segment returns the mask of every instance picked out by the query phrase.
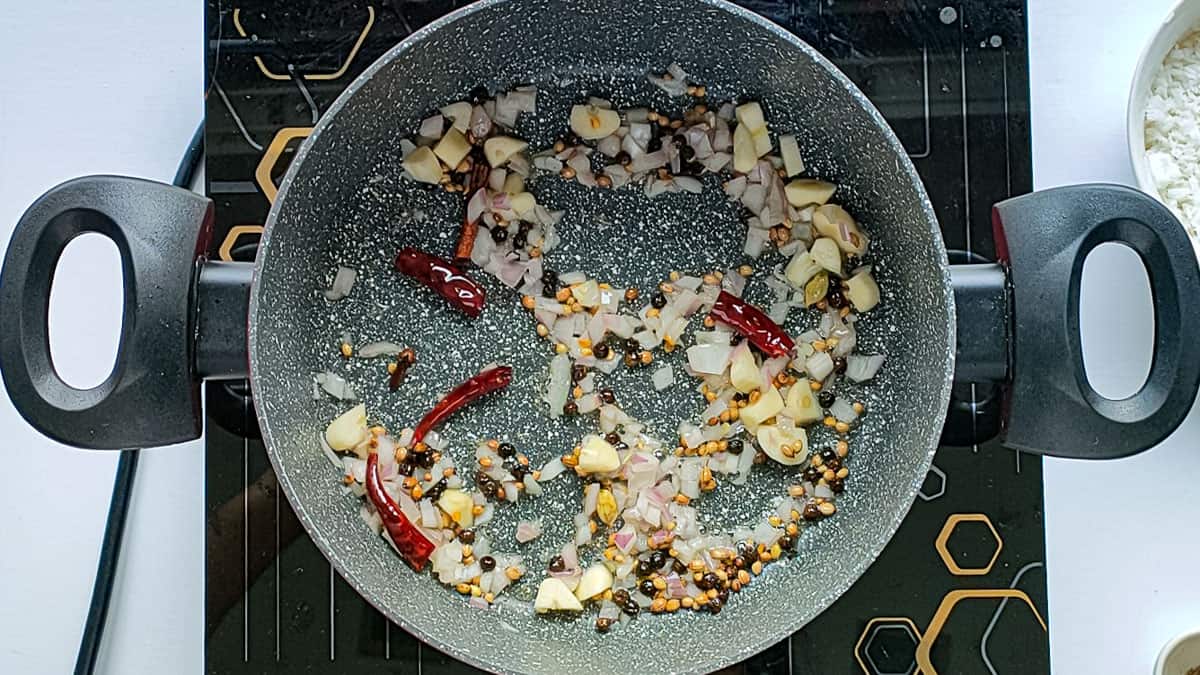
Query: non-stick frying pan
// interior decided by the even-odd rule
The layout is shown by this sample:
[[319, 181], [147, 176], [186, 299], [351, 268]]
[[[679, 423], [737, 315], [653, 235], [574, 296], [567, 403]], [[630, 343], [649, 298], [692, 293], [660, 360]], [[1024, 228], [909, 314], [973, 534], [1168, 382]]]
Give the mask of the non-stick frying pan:
[[[847, 78], [805, 43], [757, 16], [717, 0], [486, 0], [429, 25], [389, 52], [347, 88], [304, 143], [278, 190], [251, 281], [250, 267], [206, 261], [212, 203], [200, 196], [158, 184], [116, 177], [81, 178], [53, 189], [31, 207], [16, 228], [0, 279], [0, 364], [12, 400], [29, 422], [53, 438], [85, 448], [147, 447], [192, 439], [200, 433], [199, 379], [244, 376], [247, 362], [264, 439], [284, 490], [312, 538], [347, 580], [390, 618], [436, 648], [483, 668], [520, 672], [703, 671], [738, 661], [795, 631], [843, 593], [885, 547], [911, 503], [936, 448], [956, 367], [959, 381], [1000, 381], [1006, 391], [1004, 441], [1022, 450], [1078, 457], [1113, 457], [1149, 448], [1173, 430], [1191, 407], [1200, 379], [1200, 361], [1184, 355], [1183, 340], [1200, 335], [1200, 275], [1183, 230], [1165, 208], [1131, 189], [1096, 186], [1066, 188], [1014, 199], [995, 207], [995, 228], [1002, 264], [950, 268], [930, 204], [913, 167], [881, 116]], [[448, 254], [461, 213], [461, 198], [401, 179], [399, 142], [435, 107], [461, 98], [479, 84], [496, 91], [527, 82], [539, 86], [538, 115], [522, 123], [521, 135], [543, 145], [563, 132], [568, 105], [591, 93], [668, 110], [679, 105], [648, 85], [644, 75], [677, 61], [708, 87], [710, 99], [751, 98], [763, 101], [775, 129], [795, 131], [811, 173], [839, 183], [839, 196], [870, 232], [884, 300], [859, 329], [867, 348], [888, 354], [887, 365], [865, 394], [869, 409], [849, 460], [853, 475], [836, 516], [804, 532], [795, 559], [774, 565], [718, 615], [644, 617], [602, 636], [590, 622], [539, 618], [527, 609], [472, 610], [453, 592], [405, 567], [384, 541], [370, 535], [319, 448], [318, 434], [341, 407], [311, 396], [311, 373], [336, 368], [358, 384], [373, 415], [395, 427], [413, 423], [439, 394], [493, 360], [509, 362], [517, 372], [514, 386], [457, 416], [444, 432], [464, 457], [479, 436], [505, 436], [540, 463], [566, 450], [590, 427], [586, 419], [552, 422], [534, 404], [550, 358], [514, 295], [487, 279], [490, 301], [481, 319], [471, 321], [393, 272], [391, 261], [402, 244]], [[580, 269], [620, 284], [650, 285], [672, 269], [701, 271], [739, 263], [743, 226], [719, 190], [647, 199], [637, 191], [599, 191], [548, 178], [535, 184], [539, 202], [567, 209], [562, 245], [547, 261], [559, 271]], [[1149, 274], [1157, 314], [1153, 366], [1142, 391], [1120, 402], [1094, 393], [1083, 370], [1077, 323], [1082, 260], [1103, 241], [1121, 241], [1138, 252]], [[90, 230], [110, 236], [121, 252], [126, 287], [121, 347], [112, 376], [92, 390], [75, 390], [58, 379], [49, 356], [46, 321], [52, 269], [68, 240]], [[543, 514], [547, 531], [528, 554], [534, 567], [566, 539], [580, 496], [573, 479], [559, 478], [543, 497], [502, 512], [490, 531], [502, 543], [518, 517]], [[618, 374], [612, 380], [625, 408], [669, 436], [678, 420], [697, 412], [694, 393], [680, 384], [664, 395], [653, 394], [644, 373]], [[343, 363], [336, 346], [344, 329], [357, 341], [388, 339], [414, 346], [419, 360], [401, 391], [389, 395], [375, 364]], [[723, 489], [703, 507], [711, 523], [750, 521], [787, 482], [783, 471], [762, 466], [745, 489]], [[320, 294], [338, 264], [355, 267], [361, 276], [350, 298], [330, 304]]]

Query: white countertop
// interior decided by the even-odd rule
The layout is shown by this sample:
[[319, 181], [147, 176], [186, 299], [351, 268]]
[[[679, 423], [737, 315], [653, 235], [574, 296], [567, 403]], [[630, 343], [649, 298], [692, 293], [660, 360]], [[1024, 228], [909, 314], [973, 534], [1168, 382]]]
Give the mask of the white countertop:
[[[168, 180], [202, 112], [202, 4], [193, 0], [126, 0], [118, 3], [0, 3], [0, 64], [0, 236], [4, 244], [23, 209], [44, 190], [74, 175], [116, 173]], [[1158, 649], [1173, 635], [1200, 623], [1200, 412], [1194, 411], [1182, 427], [1161, 446], [1127, 460], [1103, 463], [1048, 460], [1045, 466], [1047, 537], [1052, 664], [1055, 674], [1148, 672]], [[116, 456], [68, 449], [42, 438], [21, 420], [4, 394], [0, 394], [0, 456], [11, 469], [0, 476], [0, 498], [6, 522], [0, 572], [0, 673], [62, 673], [71, 668], [88, 602]], [[1132, 183], [1124, 132], [1125, 95], [1140, 48], [1174, 0], [1030, 0], [1032, 115], [1035, 184], [1038, 188], [1088, 180]], [[101, 665], [102, 672], [121, 673], [203, 671], [204, 552], [203, 447], [199, 442], [143, 453]], [[1109, 251], [1086, 276], [1084, 318], [1086, 347], [1098, 390], [1126, 394], [1140, 383], [1149, 358], [1128, 346], [1149, 344], [1146, 282], [1128, 284], [1129, 256]], [[75, 382], [94, 383], [107, 374], [119, 319], [115, 257], [92, 241], [59, 273], [65, 301], [54, 313], [52, 343], [93, 357], [61, 364]]]

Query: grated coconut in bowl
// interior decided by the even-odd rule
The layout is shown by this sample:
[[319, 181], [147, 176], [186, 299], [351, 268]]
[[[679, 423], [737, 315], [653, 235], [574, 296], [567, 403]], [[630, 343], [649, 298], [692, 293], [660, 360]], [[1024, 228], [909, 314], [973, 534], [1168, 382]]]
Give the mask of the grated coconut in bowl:
[[1145, 140], [1147, 164], [1162, 200], [1180, 217], [1191, 236], [1196, 238], [1200, 223], [1200, 28], [1185, 35], [1166, 56], [1161, 68], [1152, 81], [1145, 114]]

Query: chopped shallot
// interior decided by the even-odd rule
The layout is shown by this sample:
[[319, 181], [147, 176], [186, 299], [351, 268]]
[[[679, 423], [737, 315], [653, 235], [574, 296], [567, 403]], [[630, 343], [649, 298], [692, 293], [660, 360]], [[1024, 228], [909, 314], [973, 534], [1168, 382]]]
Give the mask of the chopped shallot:
[[518, 523], [515, 537], [518, 542], [523, 544], [538, 538], [542, 533], [542, 525], [540, 521], [522, 521]]
[[354, 401], [359, 399], [353, 387], [343, 378], [331, 372], [326, 371], [314, 374], [313, 378], [315, 383], [320, 386], [321, 389], [334, 398], [344, 401]]
[[357, 274], [356, 270], [345, 266], [339, 266], [335, 274], [331, 287], [324, 292], [324, 297], [331, 302], [335, 302], [348, 296], [356, 280]]
[[394, 356], [405, 348], [397, 343], [386, 341], [376, 341], [360, 346], [356, 351], [356, 356], [365, 359], [371, 359], [383, 356]]

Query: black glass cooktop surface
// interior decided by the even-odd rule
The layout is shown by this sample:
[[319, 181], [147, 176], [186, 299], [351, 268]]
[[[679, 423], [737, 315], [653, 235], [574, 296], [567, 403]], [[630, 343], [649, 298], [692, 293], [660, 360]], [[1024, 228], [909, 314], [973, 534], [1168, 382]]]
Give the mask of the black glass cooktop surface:
[[[878, 561], [838, 602], [800, 632], [727, 672], [742, 673], [1032, 673], [1049, 671], [1041, 458], [974, 441], [996, 423], [989, 392], [961, 389], [936, 460], [906, 521]], [[740, 3], [793, 31], [841, 66], [885, 114], [924, 179], [950, 248], [962, 259], [992, 256], [990, 204], [1031, 189], [1026, 9], [1024, 0], [969, 0], [947, 3], [907, 0], [744, 0]], [[207, 387], [207, 673], [456, 673], [474, 670], [422, 644], [385, 619], [343, 582], [305, 534], [278, 488], [257, 430], [245, 383], [208, 383]], [[207, 10], [207, 193], [216, 201], [216, 258], [252, 260], [279, 179], [299, 143], [346, 85], [371, 62], [410, 32], [465, 3], [448, 0], [209, 0]], [[928, 646], [929, 659], [918, 658], [918, 645]]]

